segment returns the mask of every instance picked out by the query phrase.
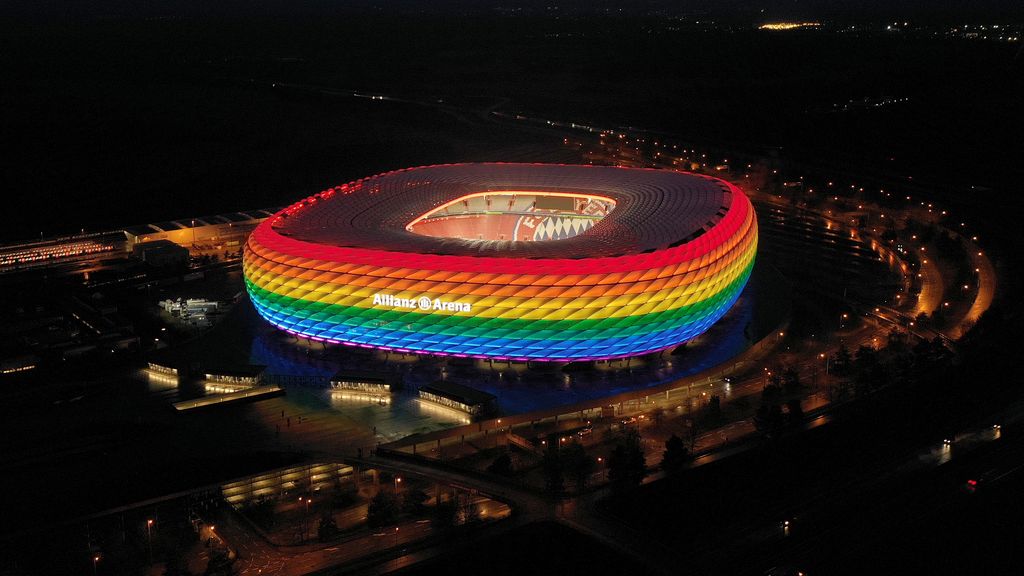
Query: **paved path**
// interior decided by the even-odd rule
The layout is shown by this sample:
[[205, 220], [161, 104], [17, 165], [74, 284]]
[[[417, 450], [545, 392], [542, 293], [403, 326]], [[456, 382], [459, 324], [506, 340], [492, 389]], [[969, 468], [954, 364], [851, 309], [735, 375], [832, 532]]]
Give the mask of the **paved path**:
[[997, 276], [992, 262], [977, 243], [967, 238], [962, 238], [971, 264], [977, 275], [977, 289], [975, 298], [971, 306], [958, 322], [956, 326], [949, 330], [949, 337], [954, 338], [960, 338], [991, 306], [997, 290]]

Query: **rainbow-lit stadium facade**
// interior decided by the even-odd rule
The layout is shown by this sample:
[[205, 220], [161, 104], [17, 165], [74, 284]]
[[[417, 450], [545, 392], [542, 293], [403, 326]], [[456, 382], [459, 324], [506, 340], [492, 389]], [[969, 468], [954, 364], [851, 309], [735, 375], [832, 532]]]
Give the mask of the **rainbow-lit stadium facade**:
[[[243, 272], [250, 297], [260, 315], [279, 328], [313, 340], [406, 352], [517, 360], [567, 361], [605, 359], [637, 355], [674, 347], [702, 333], [725, 314], [741, 294], [753, 267], [757, 243], [757, 221], [749, 199], [735, 186], [717, 179], [674, 171], [567, 165], [490, 163], [431, 166], [391, 172], [334, 187], [289, 206], [260, 225], [247, 239]], [[497, 229], [470, 238], [462, 229], [484, 230], [488, 225]], [[557, 209], [540, 208], [558, 197], [567, 198]], [[444, 230], [457, 230], [461, 238], [445, 237]], [[442, 233], [417, 233], [419, 225]], [[538, 236], [537, 228], [547, 229], [550, 236]]]

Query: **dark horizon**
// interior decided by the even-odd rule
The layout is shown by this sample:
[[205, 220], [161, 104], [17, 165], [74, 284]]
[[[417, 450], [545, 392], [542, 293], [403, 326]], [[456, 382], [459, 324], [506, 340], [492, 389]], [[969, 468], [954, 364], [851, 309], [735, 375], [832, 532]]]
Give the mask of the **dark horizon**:
[[1013, 0], [900, 0], [896, 1], [874, 0], [852, 3], [839, 0], [777, 0], [754, 3], [748, 0], [695, 0], [680, 2], [669, 0], [642, 0], [627, 3], [611, 0], [255, 0], [230, 0], [213, 4], [196, 0], [152, 0], [145, 2], [126, 0], [104, 0], [79, 2], [12, 0], [0, 8], [0, 18], [37, 20], [175, 17], [196, 18], [208, 17], [235, 18], [270, 16], [306, 17], [331, 14], [368, 13], [381, 15], [412, 14], [493, 14], [535, 16], [584, 15], [637, 16], [682, 16], [705, 17], [754, 22], [762, 20], [797, 19], [818, 19], [852, 23], [896, 19], [932, 23], [953, 23], [1024, 22], [1024, 4]]

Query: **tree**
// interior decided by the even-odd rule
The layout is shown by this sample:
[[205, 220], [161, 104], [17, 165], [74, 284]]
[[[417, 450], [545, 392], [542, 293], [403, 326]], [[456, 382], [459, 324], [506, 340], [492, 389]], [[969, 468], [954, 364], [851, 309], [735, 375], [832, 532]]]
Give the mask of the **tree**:
[[422, 490], [418, 489], [409, 489], [404, 494], [401, 503], [401, 510], [405, 513], [415, 515], [422, 515], [425, 511], [425, 502], [429, 499], [429, 495]]
[[780, 402], [782, 398], [782, 390], [779, 385], [772, 383], [764, 387], [762, 391], [762, 402], [771, 404]]
[[559, 437], [552, 435], [547, 438], [547, 448], [544, 453], [542, 459], [541, 464], [545, 482], [545, 490], [548, 495], [553, 498], [561, 498], [564, 493], [563, 465], [560, 457], [559, 448]]
[[686, 446], [685, 442], [674, 433], [665, 443], [665, 449], [661, 464], [662, 469], [669, 473], [677, 470], [690, 460], [690, 453]]
[[862, 345], [858, 349], [855, 355], [855, 360], [854, 364], [855, 372], [855, 393], [858, 395], [863, 395], [868, 393], [878, 386], [883, 385], [885, 378], [885, 373], [881, 365], [877, 352], [874, 348]]
[[894, 384], [900, 387], [908, 387], [913, 385], [916, 380], [915, 368], [912, 354], [903, 353], [896, 356], [893, 361], [894, 367]]
[[339, 531], [333, 514], [329, 513], [324, 513], [320, 518], [317, 531], [318, 537], [321, 542], [329, 541], [337, 535]]
[[932, 346], [928, 340], [921, 338], [918, 339], [913, 348], [912, 352], [916, 359], [920, 362], [927, 360], [932, 354]]
[[372, 499], [368, 507], [367, 518], [367, 525], [374, 528], [383, 526], [394, 523], [397, 519], [399, 508], [397, 500], [394, 494], [389, 491], [382, 490]]
[[647, 472], [641, 439], [638, 430], [629, 427], [620, 441], [611, 452], [608, 461], [608, 477], [614, 491], [622, 493], [640, 485]]
[[906, 348], [907, 340], [907, 335], [901, 330], [897, 328], [893, 328], [888, 335], [887, 344], [887, 348], [889, 351], [898, 352], [903, 350]]
[[783, 422], [783, 417], [781, 409], [779, 405], [775, 403], [762, 403], [755, 414], [754, 421], [756, 428], [765, 435], [772, 435], [781, 430]]
[[798, 371], [792, 367], [787, 367], [783, 374], [783, 386], [787, 391], [791, 392], [799, 390], [801, 387], [800, 377]]
[[700, 429], [699, 422], [695, 419], [686, 419], [687, 431], [687, 439], [689, 442], [689, 452], [694, 452], [696, 441], [700, 433]]
[[592, 457], [586, 453], [582, 445], [578, 443], [574, 442], [561, 450], [561, 458], [565, 472], [572, 480], [578, 493], [584, 490], [590, 475], [593, 473], [596, 467], [596, 463]]
[[353, 484], [342, 484], [340, 480], [336, 480], [329, 495], [330, 499], [330, 505], [335, 508], [345, 508], [354, 504], [358, 496], [358, 491]]
[[458, 510], [456, 503], [450, 499], [438, 502], [434, 508], [434, 512], [432, 520], [433, 526], [441, 530], [447, 530], [455, 527]]
[[718, 421], [721, 417], [721, 398], [717, 395], [713, 394], [709, 398], [706, 408], [706, 420], [713, 422]]
[[204, 574], [208, 576], [221, 575], [229, 576], [232, 572], [232, 560], [229, 555], [228, 550], [220, 547], [215, 547], [210, 550], [207, 567]]
[[800, 400], [798, 398], [794, 398], [789, 400], [786, 405], [787, 409], [788, 423], [793, 426], [799, 425], [803, 423], [804, 414]]
[[852, 359], [851, 355], [845, 344], [842, 344], [834, 356], [832, 363], [833, 366], [832, 371], [838, 376], [844, 376], [848, 375], [851, 367]]
[[504, 452], [495, 459], [487, 468], [487, 472], [501, 476], [505, 476], [508, 477], [514, 475], [515, 471], [511, 457], [508, 452]]
[[877, 353], [871, 346], [861, 345], [855, 353], [855, 366], [857, 370], [862, 372], [869, 371], [875, 367], [879, 362]]

